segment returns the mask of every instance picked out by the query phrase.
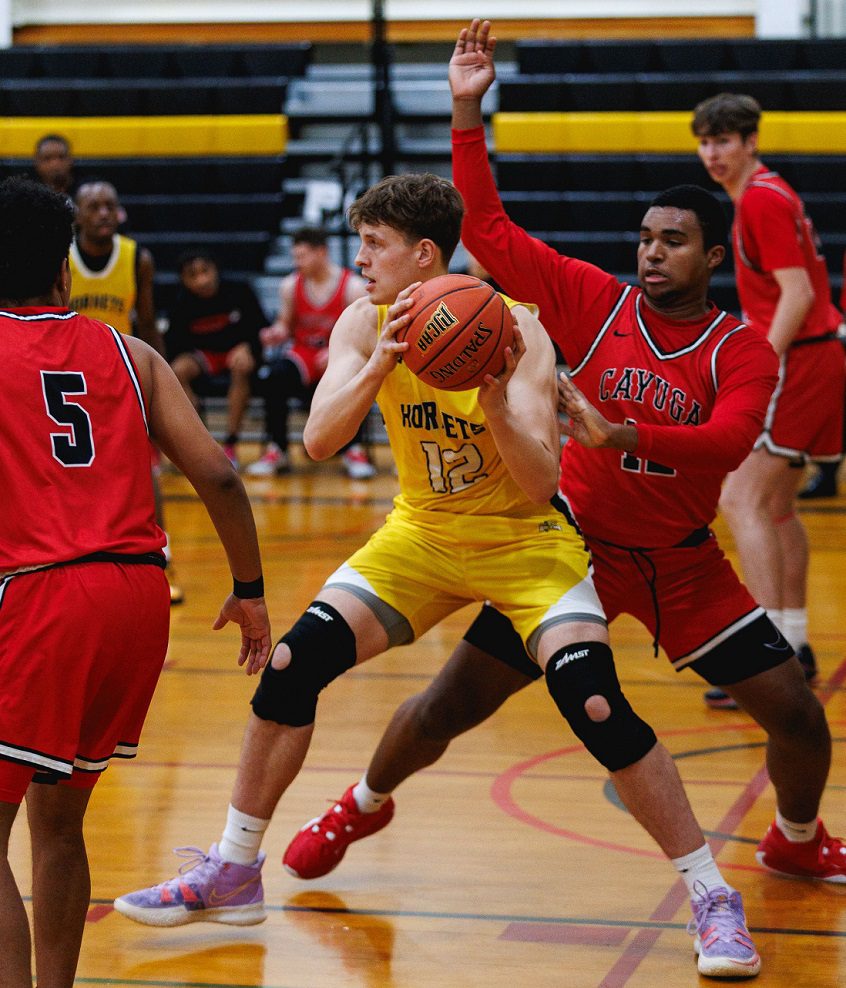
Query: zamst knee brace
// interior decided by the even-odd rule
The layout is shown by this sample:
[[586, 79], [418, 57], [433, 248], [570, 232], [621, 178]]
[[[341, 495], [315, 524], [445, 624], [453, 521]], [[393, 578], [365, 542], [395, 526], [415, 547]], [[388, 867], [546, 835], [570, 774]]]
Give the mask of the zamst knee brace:
[[253, 711], [259, 718], [288, 726], [305, 726], [314, 722], [318, 695], [323, 688], [356, 663], [356, 646], [354, 633], [340, 613], [331, 605], [318, 601], [313, 601], [296, 623], [279, 641], [289, 646], [292, 659], [284, 669], [274, 669], [269, 660], [264, 669], [260, 682], [251, 702]]
[[[655, 733], [633, 710], [621, 690], [615, 670], [611, 649], [603, 643], [593, 641], [573, 644], [560, 649], [551, 656], [546, 667], [546, 679], [549, 692], [563, 716], [591, 754], [606, 768], [612, 772], [628, 767], [641, 759], [658, 742]], [[604, 700], [607, 707], [599, 700], [591, 704], [595, 719], [584, 709], [589, 698], [597, 696]]]

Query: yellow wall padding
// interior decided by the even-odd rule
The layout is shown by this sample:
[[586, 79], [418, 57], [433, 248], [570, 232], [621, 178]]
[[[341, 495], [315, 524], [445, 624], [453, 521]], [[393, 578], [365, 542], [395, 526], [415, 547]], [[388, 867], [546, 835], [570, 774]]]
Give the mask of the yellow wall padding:
[[[692, 153], [697, 142], [690, 129], [691, 111], [672, 112], [496, 113], [493, 118], [494, 149], [501, 153]], [[762, 153], [846, 154], [846, 112], [794, 112], [766, 112], [762, 119], [760, 141]]]
[[59, 133], [69, 139], [76, 158], [93, 157], [257, 156], [277, 155], [284, 152], [287, 140], [287, 118], [280, 114], [176, 116], [54, 117], [0, 118], [0, 154], [4, 157], [31, 157], [38, 138], [49, 133]]

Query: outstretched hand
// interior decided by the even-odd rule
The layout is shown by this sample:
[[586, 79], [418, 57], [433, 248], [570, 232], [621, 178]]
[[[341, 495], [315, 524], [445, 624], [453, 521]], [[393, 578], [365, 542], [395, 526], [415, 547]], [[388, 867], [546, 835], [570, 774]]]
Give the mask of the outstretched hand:
[[490, 35], [491, 21], [474, 18], [468, 27], [460, 31], [454, 51], [449, 64], [448, 75], [453, 100], [480, 100], [495, 79], [494, 54], [496, 39]]
[[510, 313], [514, 322], [513, 329], [513, 343], [504, 349], [504, 367], [498, 375], [486, 374], [479, 388], [478, 396], [479, 404], [486, 416], [489, 417], [496, 412], [498, 406], [506, 405], [507, 397], [507, 386], [514, 374], [518, 364], [526, 352], [526, 344], [517, 324], [516, 318]]
[[589, 448], [609, 446], [612, 432], [619, 427], [607, 420], [585, 397], [563, 371], [558, 377], [558, 411], [569, 417], [569, 422], [562, 422], [559, 427], [562, 434], [574, 439], [582, 445]]
[[230, 621], [241, 627], [241, 644], [238, 660], [238, 666], [246, 666], [245, 670], [248, 676], [259, 672], [265, 665], [270, 654], [271, 634], [269, 618], [264, 598], [241, 599], [230, 594], [225, 601], [213, 626], [213, 630], [220, 630]]

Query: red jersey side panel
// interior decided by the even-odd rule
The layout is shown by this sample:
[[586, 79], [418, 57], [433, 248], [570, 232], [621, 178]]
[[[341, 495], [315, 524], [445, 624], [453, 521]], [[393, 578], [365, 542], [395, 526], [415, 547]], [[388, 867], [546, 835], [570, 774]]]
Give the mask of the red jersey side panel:
[[54, 564], [100, 551], [133, 555], [161, 551], [165, 538], [156, 524], [150, 470], [150, 448], [143, 395], [134, 365], [119, 333], [107, 325], [64, 309], [16, 309], [0, 313], [0, 356], [4, 369], [4, 388], [0, 394], [0, 451], [6, 472], [4, 512], [0, 513], [0, 573]]
[[773, 275], [774, 270], [789, 268], [805, 268], [815, 293], [815, 301], [795, 339], [819, 336], [831, 331], [831, 288], [825, 260], [819, 249], [817, 235], [798, 195], [779, 175], [763, 167], [756, 172], [736, 203], [733, 236], [738, 293], [747, 323], [761, 333], [767, 336], [780, 295], [780, 288]]
[[351, 275], [350, 271], [343, 269], [336, 290], [329, 300], [324, 305], [316, 305], [306, 290], [304, 279], [298, 274], [295, 280], [292, 337], [296, 344], [322, 348], [327, 346], [332, 329], [346, 306], [345, 302], [347, 283]]

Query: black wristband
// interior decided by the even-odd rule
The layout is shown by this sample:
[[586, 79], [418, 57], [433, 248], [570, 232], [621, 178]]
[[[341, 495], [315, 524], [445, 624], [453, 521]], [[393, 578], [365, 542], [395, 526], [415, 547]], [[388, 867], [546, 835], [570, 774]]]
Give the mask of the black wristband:
[[233, 595], [240, 599], [252, 599], [259, 598], [264, 596], [264, 584], [263, 575], [253, 581], [240, 581], [233, 578]]

